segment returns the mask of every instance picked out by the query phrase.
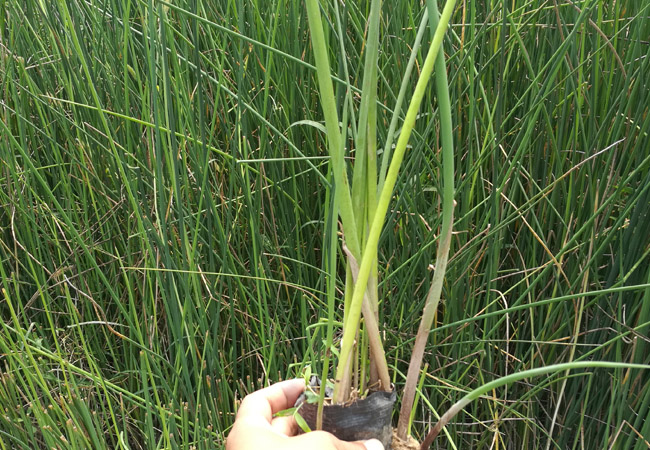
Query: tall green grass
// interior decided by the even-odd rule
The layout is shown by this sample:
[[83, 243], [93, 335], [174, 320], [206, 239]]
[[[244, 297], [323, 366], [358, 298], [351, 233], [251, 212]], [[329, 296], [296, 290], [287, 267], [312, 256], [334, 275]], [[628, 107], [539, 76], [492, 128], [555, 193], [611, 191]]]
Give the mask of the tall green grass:
[[[323, 212], [331, 200], [325, 136], [313, 123], [322, 120], [304, 4], [286, 1], [122, 0], [16, 1], [0, 0], [0, 315], [0, 448], [214, 448], [222, 445], [240, 397], [263, 384], [298, 374], [306, 362], [319, 370], [326, 355], [327, 282], [342, 290], [346, 273], [333, 272], [331, 228], [336, 223]], [[445, 284], [425, 357], [428, 368], [411, 432], [420, 438], [447, 408], [490, 380], [547, 365], [590, 360], [648, 364], [650, 317], [650, 84], [650, 5], [636, 1], [534, 2], [515, 0], [464, 2], [457, 7], [445, 43], [456, 149], [454, 233]], [[647, 448], [650, 436], [650, 375], [638, 369], [603, 368], [564, 372], [496, 387], [467, 406], [436, 441], [439, 448]], [[378, 249], [380, 322], [397, 387], [403, 384], [409, 353], [428, 288], [440, 229], [440, 135], [436, 97], [432, 91], [425, 97]], [[379, 144], [385, 142], [399, 85], [425, 6], [399, 3], [381, 21], [378, 87]], [[339, 36], [333, 2], [321, 2], [327, 41], [344, 43], [346, 57], [331, 53], [335, 94], [340, 109], [349, 86], [361, 86], [368, 2], [338, 3], [344, 34]], [[415, 71], [421, 64], [431, 37], [425, 35]], [[347, 101], [358, 102], [358, 91], [352, 90]]]

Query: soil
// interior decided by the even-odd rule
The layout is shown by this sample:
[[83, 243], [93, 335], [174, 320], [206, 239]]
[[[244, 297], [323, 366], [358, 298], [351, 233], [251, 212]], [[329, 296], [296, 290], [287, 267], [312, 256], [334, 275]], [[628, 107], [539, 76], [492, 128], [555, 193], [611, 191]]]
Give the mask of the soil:
[[391, 448], [393, 450], [420, 450], [420, 443], [411, 436], [410, 435], [407, 437], [407, 441], [403, 441], [397, 437], [397, 430], [393, 428], [393, 432]]

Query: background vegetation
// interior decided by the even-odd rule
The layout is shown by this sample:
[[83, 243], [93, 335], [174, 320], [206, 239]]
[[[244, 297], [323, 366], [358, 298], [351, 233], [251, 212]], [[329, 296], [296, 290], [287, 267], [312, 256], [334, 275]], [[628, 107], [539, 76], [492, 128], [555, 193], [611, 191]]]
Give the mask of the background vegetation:
[[[0, 315], [0, 448], [214, 448], [222, 445], [239, 398], [254, 387], [298, 374], [305, 360], [317, 367], [324, 351], [316, 325], [325, 315], [323, 237], [328, 165], [324, 134], [301, 120], [321, 121], [304, 4], [285, 0], [66, 0], [0, 0]], [[588, 1], [475, 0], [458, 4], [445, 44], [455, 128], [457, 192], [452, 256], [427, 355], [428, 368], [412, 432], [417, 438], [463, 393], [495, 378], [521, 370], [578, 359], [650, 363], [650, 114], [650, 3], [636, 0]], [[472, 403], [437, 440], [438, 448], [596, 448], [641, 449], [650, 447], [650, 374], [637, 370], [582, 370], [514, 383]], [[381, 318], [389, 360], [399, 389], [430, 278], [440, 220], [439, 131], [434, 94], [427, 94], [379, 248]], [[384, 134], [424, 8], [418, 1], [384, 4], [379, 61], [380, 142]], [[360, 85], [367, 2], [339, 3], [347, 58], [333, 51], [337, 93], [342, 102], [348, 81]], [[321, 3], [331, 21], [330, 41], [339, 41], [332, 2]]]

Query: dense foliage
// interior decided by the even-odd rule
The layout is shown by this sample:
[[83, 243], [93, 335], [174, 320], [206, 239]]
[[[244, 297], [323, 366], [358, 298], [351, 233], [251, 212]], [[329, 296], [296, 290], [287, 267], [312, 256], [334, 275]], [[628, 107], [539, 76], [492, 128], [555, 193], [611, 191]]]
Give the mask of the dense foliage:
[[[318, 368], [324, 350], [319, 320], [325, 316], [324, 228], [328, 162], [324, 134], [309, 121], [322, 122], [303, 2], [282, 0], [66, 0], [0, 0], [0, 318], [0, 448], [219, 448], [241, 396], [258, 385], [297, 375], [307, 361]], [[443, 296], [425, 358], [428, 366], [412, 431], [417, 438], [462, 394], [492, 379], [523, 370], [567, 361], [600, 360], [650, 364], [650, 3], [636, 0], [525, 1], [460, 1], [445, 41], [456, 147], [456, 201], [454, 234]], [[650, 444], [650, 372], [637, 370], [582, 369], [518, 382], [471, 403], [436, 441], [439, 448], [647, 448]], [[400, 387], [430, 279], [440, 221], [440, 171], [437, 102], [432, 88], [425, 99], [379, 248], [381, 318], [388, 358]], [[379, 59], [380, 143], [384, 135], [424, 8], [418, 1], [384, 5]], [[360, 85], [367, 2], [338, 3], [346, 60], [332, 53], [336, 93], [343, 102], [347, 84]], [[323, 2], [330, 42], [339, 41], [333, 3]]]

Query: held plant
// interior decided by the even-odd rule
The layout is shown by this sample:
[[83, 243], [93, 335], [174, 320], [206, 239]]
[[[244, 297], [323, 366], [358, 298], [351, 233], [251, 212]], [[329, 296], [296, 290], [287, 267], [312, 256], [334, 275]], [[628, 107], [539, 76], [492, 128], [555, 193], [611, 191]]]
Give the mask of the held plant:
[[[347, 262], [344, 301], [343, 335], [338, 357], [332, 399], [333, 404], [346, 404], [355, 390], [362, 396], [368, 389], [391, 391], [392, 387], [378, 324], [378, 244], [397, 179], [429, 80], [434, 72], [442, 150], [442, 220], [434, 274], [425, 303], [411, 356], [402, 397], [397, 433], [399, 439], [406, 440], [426, 343], [440, 299], [451, 243], [454, 203], [454, 154], [451, 111], [444, 53], [440, 49], [455, 6], [455, 0], [448, 0], [440, 15], [435, 0], [429, 0], [403, 76], [386, 139], [379, 169], [377, 162], [377, 102], [379, 31], [381, 0], [371, 0], [365, 37], [363, 78], [358, 111], [353, 107], [352, 88], [348, 83], [343, 105], [336, 104], [325, 36], [318, 0], [306, 0], [309, 25], [316, 66], [320, 98], [325, 122], [333, 188], [329, 192], [329, 209], [326, 238], [329, 261], [327, 348], [332, 348], [335, 287], [334, 279], [337, 242], [337, 217], [341, 220], [343, 241], [340, 246]], [[471, 402], [495, 388], [526, 378], [584, 368], [625, 368], [649, 369], [647, 365], [594, 361], [572, 361], [518, 372], [490, 381], [470, 392], [445, 413], [423, 442], [422, 449], [426, 449], [450, 419]], [[414, 64], [427, 23], [433, 37], [404, 117], [397, 142], [393, 143]], [[344, 47], [337, 1], [333, 2], [340, 48]], [[325, 389], [321, 388], [316, 426], [321, 429]], [[354, 153], [346, 148], [348, 127], [353, 131]], [[329, 352], [325, 352], [322, 379], [328, 378]], [[346, 59], [341, 57], [342, 70], [349, 80]], [[353, 168], [348, 167], [345, 157], [354, 154]], [[370, 384], [366, 384], [366, 366]], [[350, 171], [352, 175], [352, 182], [347, 178]]]
[[[424, 61], [391, 157], [390, 152], [408, 82], [426, 23], [424, 17], [413, 50], [411, 58], [404, 75], [385, 144], [380, 171], [377, 167], [377, 59], [379, 43], [380, 0], [371, 0], [365, 47], [365, 61], [360, 105], [356, 127], [354, 161], [351, 186], [348, 180], [348, 167], [345, 161], [348, 121], [353, 121], [355, 116], [348, 91], [341, 124], [335, 99], [322, 20], [317, 0], [307, 0], [306, 5], [317, 71], [319, 90], [325, 121], [334, 187], [333, 216], [339, 216], [342, 223], [344, 241], [342, 248], [347, 258], [343, 335], [335, 377], [333, 403], [342, 404], [349, 400], [353, 379], [360, 380], [360, 391], [364, 391], [364, 374], [353, 373], [353, 367], [364, 367], [365, 361], [358, 361], [358, 350], [364, 356], [364, 350], [357, 347], [359, 332], [367, 337], [370, 350], [370, 388], [387, 391], [392, 389], [378, 324], [377, 261], [378, 242], [415, 121], [435, 65], [442, 141], [442, 163], [443, 167], [442, 226], [435, 272], [424, 310], [408, 373], [399, 425], [400, 437], [405, 438], [416, 385], [426, 341], [440, 297], [450, 247], [454, 201], [454, 177], [451, 115], [444, 57], [440, 48], [455, 5], [455, 0], [448, 0], [439, 18], [435, 1], [427, 2], [433, 38]], [[336, 233], [336, 227], [330, 226], [329, 233]], [[361, 315], [364, 326], [360, 329]], [[328, 333], [331, 345], [331, 328]]]

